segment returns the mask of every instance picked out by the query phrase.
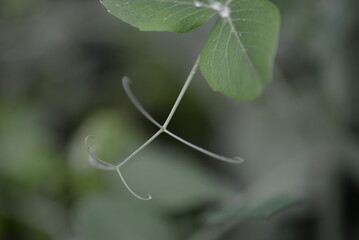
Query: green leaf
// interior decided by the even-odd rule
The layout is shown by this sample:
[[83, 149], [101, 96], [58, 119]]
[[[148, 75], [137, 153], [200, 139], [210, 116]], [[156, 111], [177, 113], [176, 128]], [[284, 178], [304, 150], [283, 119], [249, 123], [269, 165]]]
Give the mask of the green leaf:
[[228, 96], [242, 100], [250, 100], [254, 99], [260, 95], [265, 85], [271, 80], [274, 54], [275, 54], [278, 36], [280, 16], [276, 7], [270, 2], [266, 0], [233, 0], [228, 6], [231, 14], [219, 18], [201, 54], [201, 59], [200, 66], [202, 73], [213, 90], [218, 91]]
[[196, 7], [193, 0], [103, 0], [102, 3], [108, 10], [113, 15], [139, 29], [145, 31], [171, 31], [181, 33], [189, 31], [199, 26], [204, 23], [210, 18], [215, 15], [216, 11], [212, 9]]
[[111, 14], [132, 25], [146, 31], [153, 30], [161, 31], [186, 32], [204, 23], [215, 14], [220, 15], [201, 54], [200, 68], [205, 78], [213, 90], [234, 98], [242, 100], [251, 100], [257, 98], [262, 92], [264, 87], [272, 78], [273, 61], [278, 39], [280, 16], [276, 7], [268, 0], [229, 0], [223, 1], [203, 0], [104, 0], [103, 4]]

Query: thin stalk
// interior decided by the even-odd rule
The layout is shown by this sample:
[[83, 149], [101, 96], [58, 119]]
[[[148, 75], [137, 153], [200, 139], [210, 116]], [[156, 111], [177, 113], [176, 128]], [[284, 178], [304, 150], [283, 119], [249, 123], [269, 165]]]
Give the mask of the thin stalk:
[[192, 148], [209, 156], [218, 160], [219, 160], [231, 163], [239, 164], [245, 161], [244, 160], [244, 159], [240, 157], [235, 157], [231, 158], [227, 157], [214, 153], [196, 145], [189, 142], [183, 139], [171, 132], [167, 130], [163, 131], [166, 133], [177, 140]]
[[148, 194], [147, 198], [142, 197], [137, 194], [129, 187], [124, 178], [122, 175], [121, 170], [120, 172], [120, 167], [116, 167], [117, 172], [121, 179], [124, 185], [128, 190], [128, 191], [136, 197], [142, 200], [148, 200], [152, 199], [152, 196]]
[[126, 188], [128, 189], [128, 191], [136, 197], [142, 200], [150, 200], [152, 197], [149, 193], [147, 198], [142, 197], [137, 194], [129, 187], [121, 173], [120, 168], [134, 156], [143, 149], [161, 134], [163, 131], [164, 130], [160, 129], [149, 139], [142, 145], [131, 154], [124, 160], [119, 164], [116, 166], [116, 170], [121, 179], [121, 180]]
[[161, 129], [159, 130], [149, 139], [142, 145], [138, 148], [124, 160], [116, 166], [116, 168], [120, 168], [122, 166], [127, 162], [134, 156], [143, 149], [155, 139], [162, 133], [163, 133], [163, 130]]
[[198, 68], [199, 64], [200, 57], [198, 57], [185, 83], [180, 93], [177, 98], [175, 103], [172, 108], [165, 122], [162, 126], [163, 129], [166, 129], [174, 114], [185, 93], [195, 74]]
[[122, 81], [123, 85], [124, 88], [127, 95], [131, 101], [138, 110], [141, 113], [151, 122], [155, 125], [160, 128], [162, 128], [161, 124], [158, 123], [145, 109], [139, 101], [135, 96], [132, 91], [130, 87], [130, 79], [127, 77], [123, 77]]

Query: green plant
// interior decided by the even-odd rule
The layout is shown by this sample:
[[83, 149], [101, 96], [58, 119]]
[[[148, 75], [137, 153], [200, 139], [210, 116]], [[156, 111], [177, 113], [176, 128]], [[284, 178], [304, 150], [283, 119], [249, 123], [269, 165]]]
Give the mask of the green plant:
[[257, 98], [262, 92], [264, 87], [271, 79], [273, 64], [273, 59], [277, 45], [280, 17], [277, 8], [267, 0], [194, 0], [104, 0], [100, 2], [107, 8], [110, 13], [124, 21], [144, 31], [170, 31], [180, 33], [187, 32], [201, 25], [217, 14], [218, 18], [200, 55], [196, 61], [175, 103], [164, 124], [158, 123], [143, 107], [132, 92], [129, 85], [129, 78], [123, 77], [123, 83], [126, 93], [137, 109], [150, 121], [160, 129], [141, 146], [118, 165], [111, 164], [96, 157], [94, 150], [88, 143], [90, 136], [86, 138], [86, 145], [88, 150], [90, 162], [99, 169], [117, 171], [126, 188], [136, 197], [143, 200], [151, 199], [150, 195], [146, 198], [139, 196], [128, 186], [121, 173], [120, 168], [134, 156], [162, 133], [166, 133], [181, 142], [195, 149], [216, 159], [232, 163], [240, 163], [244, 160], [238, 157], [230, 158], [219, 155], [197, 146], [179, 137], [167, 129], [168, 125], [194, 76], [199, 68], [212, 89], [233, 98], [240, 100], [251, 100]]

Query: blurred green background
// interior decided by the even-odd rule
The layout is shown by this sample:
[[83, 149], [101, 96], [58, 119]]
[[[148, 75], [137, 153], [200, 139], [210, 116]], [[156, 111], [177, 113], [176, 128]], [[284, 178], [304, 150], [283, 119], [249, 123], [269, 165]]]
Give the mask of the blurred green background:
[[50, 239], [89, 240], [167, 240], [186, 239], [195, 240], [234, 239], [257, 240], [326, 240], [359, 240], [359, 3], [355, 0], [304, 0], [300, 1], [274, 0], [282, 14], [281, 36], [273, 81], [261, 98], [251, 102], [238, 102], [212, 91], [198, 73], [169, 127], [172, 131], [196, 144], [228, 156], [240, 155], [247, 161], [239, 166], [219, 162], [190, 149], [167, 136], [162, 136], [122, 168], [123, 173], [129, 184], [140, 196], [149, 193], [154, 197], [152, 201], [141, 201], [130, 195], [114, 172], [105, 172], [95, 169], [88, 163], [83, 139], [89, 134], [95, 135], [98, 156], [117, 164], [150, 137], [156, 130], [131, 104], [121, 87], [121, 77], [126, 75], [132, 78], [134, 92], [152, 115], [160, 122], [164, 121], [190, 69], [202, 47], [213, 21], [190, 33], [178, 34], [163, 32], [141, 32], [109, 15], [98, 1], [80, 0], [0, 0], [0, 240]]

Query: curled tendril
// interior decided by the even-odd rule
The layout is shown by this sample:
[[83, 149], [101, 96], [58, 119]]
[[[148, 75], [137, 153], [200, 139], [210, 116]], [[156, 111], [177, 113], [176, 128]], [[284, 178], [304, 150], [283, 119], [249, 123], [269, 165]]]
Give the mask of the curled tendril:
[[94, 136], [90, 135], [88, 136], [87, 136], [85, 140], [85, 144], [87, 149], [88, 155], [88, 159], [91, 165], [99, 169], [108, 171], [115, 170], [116, 166], [100, 159], [95, 155], [94, 151], [94, 147], [90, 146], [88, 143], [89, 139], [92, 138], [94, 139]]
[[131, 89], [130, 85], [131, 81], [126, 75], [124, 78], [123, 76], [122, 82], [124, 89], [128, 97], [140, 113], [144, 116], [151, 122], [156, 126], [160, 128], [162, 127], [160, 123], [155, 120], [145, 109], [136, 97]]

